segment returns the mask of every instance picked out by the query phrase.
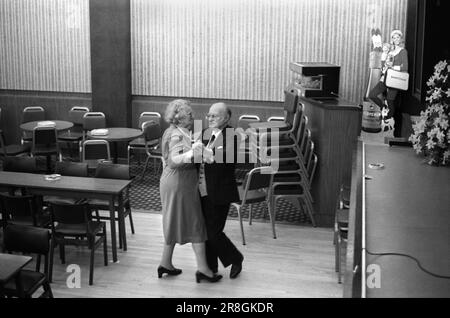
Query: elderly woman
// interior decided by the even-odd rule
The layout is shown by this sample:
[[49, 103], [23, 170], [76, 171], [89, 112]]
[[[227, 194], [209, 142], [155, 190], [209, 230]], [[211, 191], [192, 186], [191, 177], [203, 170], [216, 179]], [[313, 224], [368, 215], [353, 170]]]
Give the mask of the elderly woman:
[[165, 113], [165, 120], [171, 125], [164, 133], [162, 140], [163, 170], [160, 182], [160, 193], [162, 205], [163, 223], [163, 229], [165, 241], [162, 258], [158, 271], [159, 279], [165, 273], [169, 275], [179, 275], [183, 271], [174, 267], [172, 263], [173, 252], [176, 243], [180, 244], [191, 243], [196, 257], [197, 264], [196, 281], [206, 280], [210, 282], [218, 282], [223, 276], [214, 274], [207, 264], [205, 250], [205, 242], [207, 238], [206, 230], [202, 212], [198, 188], [198, 173], [194, 161], [194, 156], [201, 155], [203, 145], [200, 141], [192, 144], [191, 131], [193, 123], [192, 110], [187, 100], [173, 100], [168, 106]]

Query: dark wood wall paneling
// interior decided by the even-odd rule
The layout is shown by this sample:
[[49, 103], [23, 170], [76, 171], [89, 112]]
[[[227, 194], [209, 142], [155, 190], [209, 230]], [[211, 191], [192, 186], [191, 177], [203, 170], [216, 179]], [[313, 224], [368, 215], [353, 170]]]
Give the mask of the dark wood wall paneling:
[[[91, 94], [77, 93], [61, 93], [26, 91], [14, 91], [0, 90], [0, 107], [2, 110], [0, 121], [0, 126], [4, 131], [8, 143], [16, 143], [20, 141], [20, 136], [21, 132], [19, 128], [23, 109], [28, 106], [43, 106], [46, 110], [46, 119], [68, 119], [68, 112], [72, 106], [86, 106], [92, 109], [92, 101]], [[233, 114], [231, 124], [236, 127], [239, 116], [246, 114], [258, 115], [262, 120], [266, 120], [272, 116], [283, 116], [283, 103], [227, 100], [189, 99], [192, 103], [192, 105], [196, 118], [203, 119], [212, 103], [219, 102], [219, 101], [227, 103], [230, 107]], [[177, 97], [171, 97], [132, 96], [132, 100], [130, 113], [131, 119], [131, 127], [137, 128], [139, 115], [145, 111], [154, 111], [158, 112], [163, 116], [165, 109], [169, 102]], [[115, 115], [111, 113], [107, 118], [108, 120]]]
[[63, 120], [68, 119], [68, 112], [72, 106], [84, 106], [91, 107], [91, 94], [79, 93], [69, 93], [39, 92], [17, 91], [10, 91], [4, 90], [0, 92], [0, 106], [2, 110], [1, 114], [0, 127], [3, 129], [5, 138], [7, 143], [17, 143], [20, 141], [21, 131], [19, 127], [21, 122], [22, 114], [24, 108], [30, 106], [42, 106], [46, 111], [46, 119], [59, 119]]

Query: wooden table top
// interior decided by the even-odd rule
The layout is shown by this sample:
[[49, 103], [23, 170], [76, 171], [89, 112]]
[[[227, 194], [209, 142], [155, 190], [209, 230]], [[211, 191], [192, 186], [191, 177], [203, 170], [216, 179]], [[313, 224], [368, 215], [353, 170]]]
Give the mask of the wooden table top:
[[125, 141], [132, 140], [139, 137], [143, 134], [142, 130], [131, 128], [114, 127], [112, 128], [105, 128], [109, 131], [107, 135], [92, 135], [90, 131], [87, 134], [88, 138], [95, 139], [100, 139], [110, 141]]
[[57, 131], [59, 131], [69, 129], [73, 127], [73, 123], [68, 121], [58, 120], [47, 120], [43, 121], [34, 121], [21, 124], [20, 127], [23, 130], [28, 131], [32, 131], [37, 127], [39, 122], [45, 122], [50, 121], [55, 123], [55, 127]]
[[131, 180], [108, 179], [84, 177], [79, 177], [63, 176], [58, 180], [51, 181], [45, 180], [45, 175], [28, 173], [10, 172], [0, 171], [0, 185], [8, 187], [23, 187], [40, 188], [48, 190], [54, 189], [55, 190], [63, 190], [77, 192], [91, 192], [109, 194], [117, 194], [124, 190], [131, 182]]
[[0, 253], [0, 283], [4, 283], [11, 279], [12, 277], [32, 260], [32, 257], [28, 256], [19, 255], [7, 254]]
[[[450, 276], [450, 169], [446, 167], [437, 167], [422, 163], [423, 159], [415, 154], [412, 148], [366, 145], [366, 174], [374, 178], [366, 181], [366, 248], [373, 253], [399, 253], [409, 255], [417, 259], [426, 270], [439, 275]], [[413, 259], [394, 255], [376, 256], [367, 254], [367, 264], [378, 264], [381, 269], [381, 288], [367, 288], [367, 297], [450, 297], [450, 280], [435, 277], [422, 271]], [[384, 169], [376, 170], [368, 168], [369, 163], [384, 163]]]

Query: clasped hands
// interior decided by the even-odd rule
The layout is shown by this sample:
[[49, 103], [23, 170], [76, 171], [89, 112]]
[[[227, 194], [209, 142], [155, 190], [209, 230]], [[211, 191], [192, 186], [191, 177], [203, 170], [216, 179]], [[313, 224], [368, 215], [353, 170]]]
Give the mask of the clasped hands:
[[214, 159], [213, 150], [207, 147], [200, 141], [197, 141], [192, 144], [192, 148], [193, 152], [194, 162], [202, 162], [207, 163], [209, 164], [214, 162]]

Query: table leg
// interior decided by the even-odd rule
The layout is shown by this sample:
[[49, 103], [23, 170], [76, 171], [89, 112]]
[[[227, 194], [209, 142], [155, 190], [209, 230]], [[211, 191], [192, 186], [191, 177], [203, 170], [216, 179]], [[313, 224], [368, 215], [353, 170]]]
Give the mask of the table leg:
[[116, 164], [118, 163], [118, 146], [116, 141], [112, 142], [113, 158], [113, 163]]
[[109, 204], [110, 214], [110, 222], [111, 240], [112, 254], [113, 258], [113, 262], [117, 262], [117, 249], [116, 236], [115, 217], [114, 201], [114, 197], [111, 197], [110, 200]]
[[126, 251], [127, 249], [126, 233], [125, 228], [124, 213], [123, 194], [124, 193], [120, 193], [118, 197], [118, 209], [119, 229], [119, 234], [121, 238], [123, 246], [123, 250]]

